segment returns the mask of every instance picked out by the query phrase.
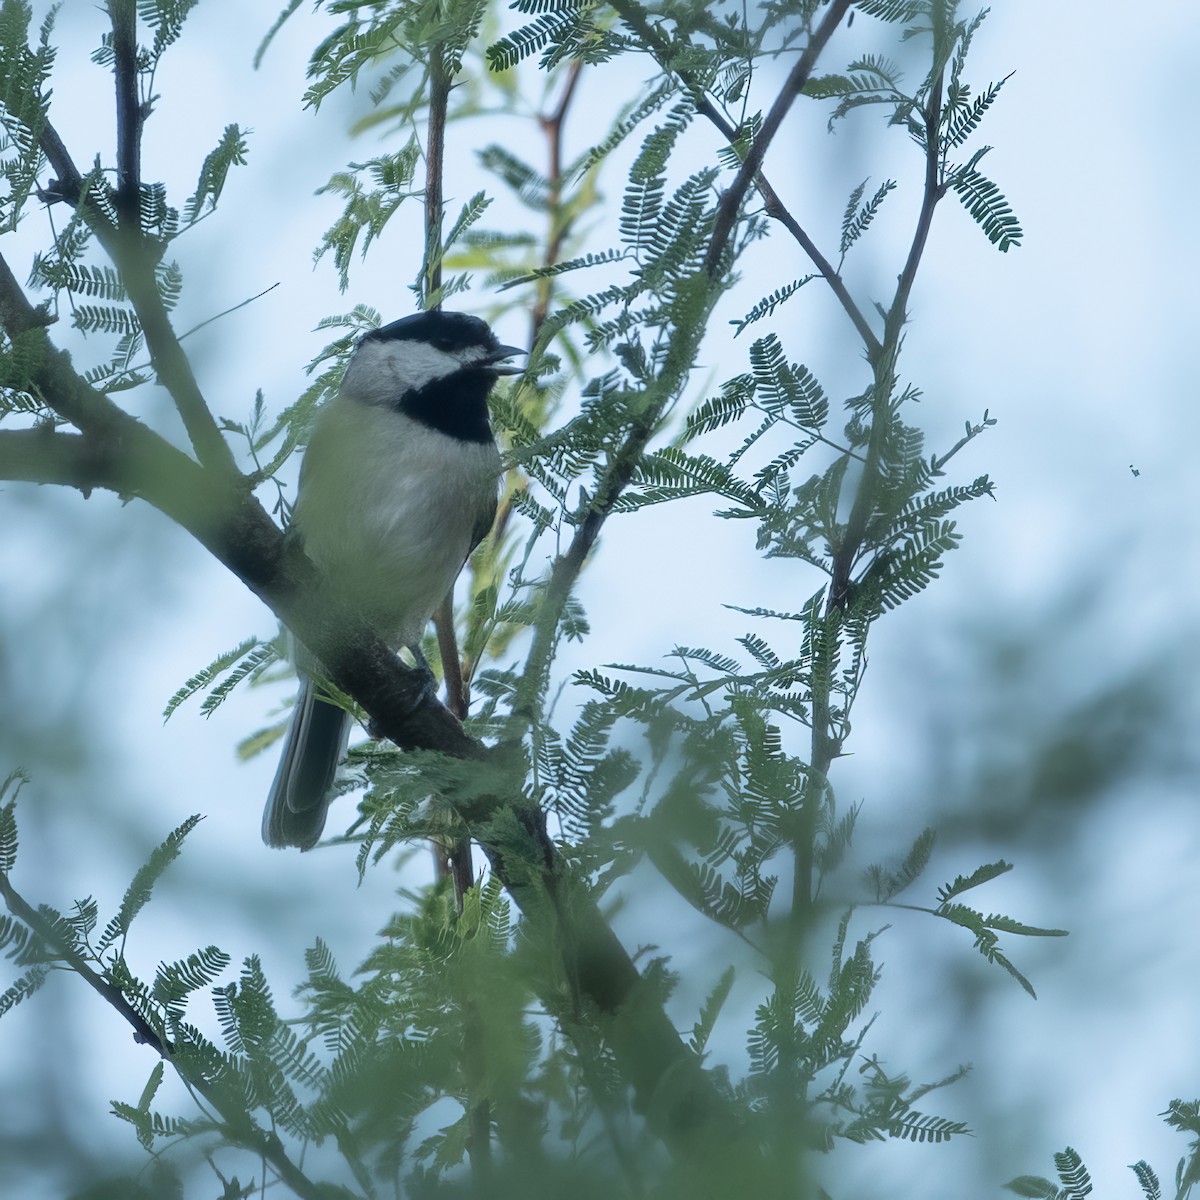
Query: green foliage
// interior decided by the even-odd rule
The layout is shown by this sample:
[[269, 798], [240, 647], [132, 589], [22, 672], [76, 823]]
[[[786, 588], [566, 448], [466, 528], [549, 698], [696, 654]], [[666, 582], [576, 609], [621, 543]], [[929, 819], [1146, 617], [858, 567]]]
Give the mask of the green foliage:
[[629, 45], [626, 39], [606, 26], [595, 5], [584, 0], [517, 0], [512, 6], [519, 12], [536, 15], [534, 20], [495, 42], [487, 50], [487, 61], [491, 70], [498, 72], [511, 70], [524, 60], [540, 52], [539, 67], [548, 70], [570, 59], [594, 65], [607, 61]]
[[886, 196], [898, 186], [896, 182], [888, 179], [878, 188], [869, 201], [861, 203], [867, 181], [855, 188], [847, 204], [842, 223], [842, 232], [839, 247], [842, 263], [850, 249], [866, 231], [873, 220]]
[[183, 702], [202, 691], [209, 692], [202, 703], [201, 712], [209, 717], [238, 684], [245, 679], [258, 680], [279, 657], [279, 648], [275, 642], [265, 643], [255, 637], [251, 637], [229, 651], [219, 656], [187, 680], [168, 701], [163, 713], [165, 723]]
[[166, 48], [175, 42], [180, 36], [185, 19], [199, 0], [138, 0], [137, 7], [138, 16], [153, 32], [153, 41], [148, 50], [151, 61], [156, 64]]
[[916, 880], [927, 866], [936, 837], [935, 830], [927, 828], [917, 837], [909, 851], [896, 868], [889, 869], [877, 864], [868, 868], [866, 875], [877, 903], [886, 903]]
[[9, 773], [0, 786], [0, 800], [7, 799], [0, 811], [0, 874], [8, 875], [15, 863], [18, 842], [15, 812], [16, 799], [23, 783], [27, 781], [27, 776], [18, 769]]
[[49, 95], [46, 86], [54, 64], [55, 52], [50, 42], [55, 12], [52, 8], [42, 22], [36, 49], [28, 45], [33, 8], [24, 0], [5, 0], [0, 6], [0, 123], [5, 137], [0, 142], [0, 167], [7, 189], [0, 197], [0, 231], [14, 231], [36, 182], [43, 159], [39, 144], [46, 124]]
[[1078, 1153], [1069, 1146], [1064, 1150], [1054, 1155], [1055, 1166], [1061, 1186], [1057, 1186], [1049, 1180], [1034, 1176], [1020, 1176], [1010, 1181], [1004, 1186], [1018, 1195], [1046, 1200], [1081, 1200], [1092, 1192], [1090, 1177]]
[[975, 165], [985, 151], [979, 151], [969, 163], [952, 171], [948, 179], [949, 185], [992, 243], [1003, 252], [1021, 243], [1023, 231], [1008, 202], [995, 184], [977, 170]]
[[731, 992], [736, 976], [735, 969], [731, 966], [726, 968], [717, 984], [710, 993], [702, 1006], [698, 1019], [694, 1025], [689, 1045], [698, 1056], [703, 1054], [715, 1027], [718, 1018]]
[[235, 124], [228, 124], [218, 145], [205, 159], [201, 168], [195, 191], [185, 204], [185, 222], [192, 225], [206, 213], [214, 210], [225, 185], [230, 168], [235, 165], [246, 165], [247, 145], [244, 132]]
[[769, 295], [763, 298], [740, 320], [731, 320], [731, 324], [736, 325], [736, 334], [742, 333], [747, 326], [773, 314], [776, 308], [797, 293], [804, 286], [820, 276], [811, 274], [778, 288]]
[[855, 7], [869, 15], [884, 21], [910, 23], [918, 18], [928, 16], [933, 0], [856, 0]]
[[1157, 1177], [1152, 1169], [1143, 1159], [1131, 1166], [1143, 1191], [1144, 1200], [1162, 1200], [1161, 1186]]
[[997, 98], [1003, 86], [1011, 76], [1007, 76], [998, 82], [990, 85], [986, 90], [972, 100], [970, 88], [963, 86], [953, 88], [945, 115], [946, 126], [944, 136], [944, 144], [949, 149], [957, 148], [966, 142], [979, 125], [985, 114]]
[[[26, 905], [8, 883], [17, 851], [13, 801], [0, 808], [1, 948], [22, 974], [0, 997], [0, 1014], [38, 989], [53, 966], [84, 976], [161, 1056], [139, 1098], [112, 1107], [156, 1160], [178, 1141], [250, 1156], [258, 1183], [308, 1196], [807, 1194], [808, 1148], [891, 1139], [938, 1145], [968, 1133], [964, 1122], [925, 1110], [924, 1097], [963, 1074], [916, 1086], [870, 1050], [883, 928], [861, 928], [864, 907], [921, 913], [969, 930], [981, 955], [1033, 991], [1000, 947], [1001, 938], [1063, 934], [968, 906], [961, 897], [1011, 869], [1000, 861], [955, 878], [928, 907], [897, 902], [929, 865], [935, 834], [925, 829], [895, 863], [855, 866], [852, 839], [864, 805], [840, 802], [835, 787], [876, 621], [929, 586], [959, 540], [952, 514], [993, 485], [945, 480], [948, 461], [994, 421], [987, 415], [944, 453], [930, 453], [911, 415], [921, 395], [899, 366], [916, 254], [900, 246], [895, 297], [862, 313], [839, 271], [892, 192], [916, 190], [923, 215], [952, 190], [1000, 250], [1020, 243], [1021, 229], [996, 184], [948, 158], [976, 133], [1005, 81], [972, 94], [964, 66], [978, 24], [940, 0], [858, 0], [858, 13], [903, 27], [886, 33], [919, 77], [912, 87], [885, 53], [859, 51], [843, 69], [811, 75], [802, 91], [837, 122], [871, 106], [918, 148], [911, 174], [854, 189], [810, 275], [765, 280], [751, 306], [731, 292], [749, 246], [798, 224], [760, 178], [745, 196], [731, 194], [752, 145], [767, 147], [774, 59], [793, 64], [830, 10], [821, 4], [600, 6], [578, 0], [518, 0], [515, 29], [480, 0], [317, 0], [333, 23], [309, 59], [306, 106], [361, 84], [357, 128], [385, 137], [378, 154], [334, 174], [321, 192], [341, 205], [316, 250], [347, 290], [352, 265], [390, 233], [413, 247], [411, 217], [425, 230], [424, 253], [410, 254], [417, 302], [430, 307], [479, 285], [496, 290], [488, 317], [529, 322], [530, 369], [492, 397], [507, 468], [496, 534], [474, 557], [459, 626], [464, 674], [476, 692], [466, 731], [495, 750], [468, 760], [369, 741], [351, 751], [347, 785], [366, 783], [354, 836], [359, 874], [428, 840], [442, 858], [476, 838], [493, 869], [453, 896], [449, 880], [401, 898], [360, 965], [345, 972], [319, 937], [293, 997], [249, 954], [232, 980], [230, 957], [214, 945], [170, 955], [143, 981], [126, 951], [130, 927], [199, 817], [183, 823], [153, 853], [105, 926], [91, 898], [64, 914]], [[643, 509], [705, 496], [794, 592], [781, 608], [728, 606], [753, 620], [730, 645], [674, 645], [659, 661], [583, 667], [561, 684], [556, 655], [590, 631], [575, 585], [585, 563]], [[116, 231], [131, 238], [164, 313], [177, 304], [184, 281], [167, 248], [216, 208], [232, 167], [246, 162], [246, 131], [229, 123], [180, 208], [161, 183], [141, 182], [136, 231], [118, 219], [111, 167], [97, 160], [53, 246], [35, 257], [30, 284], [67, 300], [76, 330], [112, 339], [112, 353], [83, 378], [109, 394], [145, 383], [143, 301]], [[319, 324], [333, 339], [308, 362], [309, 385], [275, 417], [259, 391], [243, 416], [218, 421], [249, 455], [246, 491], [274, 481], [280, 518], [289, 514], [280, 472], [337, 386], [357, 339], [383, 319], [363, 304]], [[642, 946], [623, 981], [605, 917], [648, 880], [690, 906], [709, 926], [691, 1035], [681, 1041], [668, 1003], [683, 956]], [[52, 50], [28, 48], [28, 7], [0, 7], [0, 63], [20, 84], [0, 96], [13, 223], [37, 173]], [[249, 638], [194, 673], [167, 702], [164, 720], [195, 695], [207, 717], [239, 686], [278, 675], [284, 641]], [[798, 362], [808, 283], [828, 282], [864, 341], [849, 376]], [[159, 58], [180, 36], [193, 0], [137, 0], [145, 43], [136, 64], [147, 118]], [[486, 178], [434, 211], [428, 146], [431, 94], [447, 95], [447, 149]], [[719, 307], [769, 331], [712, 362], [705, 337]], [[626, 56], [647, 82], [636, 100], [605, 112], [604, 63]], [[580, 77], [596, 139], [572, 160], [563, 150], [566, 115]], [[499, 112], [521, 132], [469, 154], [473, 119]], [[182, 1117], [157, 1110], [168, 1064], [198, 1103]], [[1027, 1195], [1082, 1196], [1087, 1172], [1063, 1157], [1057, 1186]], [[21, 347], [12, 346], [2, 383], [21, 396]], [[243, 740], [242, 753], [260, 751], [279, 731], [267, 726]], [[536, 104], [524, 79], [536, 60], [547, 81]], [[206, 1034], [196, 1010], [211, 997], [218, 1034]], [[289, 0], [259, 52], [300, 5]], [[679, 1113], [696, 1122], [680, 1154]], [[1195, 1112], [1179, 1104], [1173, 1119], [1194, 1129]], [[116, 68], [111, 36], [95, 58]], [[228, 1197], [253, 1189], [221, 1177]]]
[[[314, 256], [317, 261], [327, 253], [332, 253], [343, 293], [349, 285], [349, 268], [361, 236], [361, 253], [365, 255], [405, 199], [414, 194], [413, 185], [414, 175], [420, 159], [420, 146], [413, 137], [399, 152], [380, 156], [361, 164], [351, 164], [351, 170], [334, 175], [321, 191], [346, 197], [346, 205], [340, 218], [326, 232]], [[375, 186], [369, 190], [364, 185], [364, 178], [370, 179]]]
[[184, 840], [201, 819], [201, 815], [193, 815], [177, 827], [153, 852], [145, 864], [138, 870], [125, 893], [118, 911], [105, 927], [97, 944], [97, 951], [101, 953], [118, 942], [123, 945], [132, 921], [149, 901], [154, 886], [165, 870], [179, 855]]
[[44, 983], [49, 975], [47, 969], [42, 967], [33, 967], [7, 987], [0, 995], [0, 1017], [22, 1001], [35, 993]]

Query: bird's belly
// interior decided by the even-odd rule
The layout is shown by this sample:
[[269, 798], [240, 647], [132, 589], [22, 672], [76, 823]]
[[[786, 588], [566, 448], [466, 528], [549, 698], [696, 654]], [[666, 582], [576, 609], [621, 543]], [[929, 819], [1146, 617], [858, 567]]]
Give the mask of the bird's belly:
[[[494, 501], [500, 461], [495, 446], [458, 442], [431, 431], [424, 437], [407, 437], [400, 447], [383, 440], [366, 447], [359, 441], [355, 462], [322, 463], [330, 473], [324, 480], [306, 480], [295, 515], [307, 553], [338, 588], [353, 599], [380, 634], [396, 647], [417, 642], [433, 612], [451, 588], [470, 551], [480, 517]], [[304, 501], [315, 493], [321, 497], [320, 509]], [[333, 491], [326, 485], [336, 479]]]

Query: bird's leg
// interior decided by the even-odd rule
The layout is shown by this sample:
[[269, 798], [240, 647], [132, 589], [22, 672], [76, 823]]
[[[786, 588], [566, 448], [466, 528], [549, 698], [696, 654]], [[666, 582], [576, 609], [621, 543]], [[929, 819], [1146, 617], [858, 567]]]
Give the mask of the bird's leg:
[[422, 703], [428, 698], [436, 698], [437, 690], [437, 681], [431, 668], [419, 644], [412, 644], [407, 647], [413, 656], [416, 669], [420, 671], [423, 677], [422, 682], [423, 694], [421, 698]]

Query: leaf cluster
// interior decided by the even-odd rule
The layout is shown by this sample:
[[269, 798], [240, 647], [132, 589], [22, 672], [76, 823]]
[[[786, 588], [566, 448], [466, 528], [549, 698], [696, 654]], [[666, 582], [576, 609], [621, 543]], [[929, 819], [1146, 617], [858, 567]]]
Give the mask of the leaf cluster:
[[[478, 763], [369, 743], [351, 753], [349, 786], [366, 781], [357, 838], [359, 873], [421, 840], [445, 850], [478, 837], [528, 911], [549, 910], [547, 924], [515, 920], [495, 874], [453, 900], [448, 885], [408, 894], [359, 968], [347, 974], [318, 938], [291, 1017], [253, 954], [229, 980], [230, 958], [213, 945], [163, 963], [144, 981], [125, 952], [130, 926], [195, 822], [184, 823], [154, 852], [103, 929], [90, 898], [66, 915], [23, 907], [8, 881], [17, 854], [13, 803], [0, 808], [0, 875], [13, 917], [0, 920], [0, 943], [24, 973], [0, 998], [0, 1015], [44, 983], [48, 967], [67, 966], [100, 985], [202, 1100], [200, 1119], [160, 1112], [161, 1062], [136, 1101], [113, 1106], [153, 1154], [181, 1138], [247, 1148], [285, 1184], [307, 1146], [333, 1142], [349, 1174], [310, 1185], [310, 1195], [450, 1194], [468, 1171], [493, 1194], [667, 1195], [671, 1171], [654, 1111], [635, 1110], [617, 1022], [584, 986], [589, 955], [571, 940], [637, 869], [653, 873], [755, 966], [742, 1072], [711, 1065], [735, 1039], [725, 1027], [751, 973], [725, 970], [697, 1011], [686, 1050], [755, 1147], [777, 1151], [793, 1184], [803, 1148], [887, 1138], [937, 1144], [966, 1133], [965, 1124], [925, 1110], [922, 1097], [962, 1075], [919, 1086], [866, 1050], [883, 928], [852, 935], [860, 903], [921, 911], [970, 931], [977, 951], [1033, 991], [999, 945], [1001, 937], [1062, 935], [968, 906], [962, 895], [1010, 869], [1001, 861], [954, 879], [925, 907], [897, 903], [930, 861], [934, 835], [926, 830], [898, 863], [870, 867], [862, 896], [830, 906], [830, 881], [849, 853], [860, 806], [838, 806], [830, 770], [848, 740], [874, 622], [928, 587], [957, 543], [956, 509], [993, 490], [987, 477], [947, 484], [948, 460], [994, 421], [987, 415], [946, 452], [930, 453], [910, 415], [921, 393], [898, 372], [906, 289], [867, 331], [867, 376], [842, 395], [795, 355], [794, 305], [810, 281], [833, 282], [900, 181], [858, 184], [831, 235], [839, 251], [807, 276], [789, 270], [732, 324], [762, 329], [695, 398], [701, 344], [745, 252], [781, 214], [763, 179], [723, 233], [724, 196], [769, 125], [756, 107], [758, 66], [813, 37], [818, 1], [760, 5], [517, 0], [518, 27], [497, 37], [482, 0], [317, 0], [338, 22], [310, 59], [306, 105], [369, 81], [371, 108], [358, 127], [392, 130], [390, 146], [336, 174], [322, 190], [342, 206], [319, 245], [346, 290], [355, 260], [378, 247], [407, 201], [428, 199], [427, 96], [448, 86], [451, 130], [496, 104], [510, 116], [525, 105], [513, 74], [536, 57], [561, 105], [533, 118], [557, 139], [575, 80], [619, 55], [638, 55], [653, 77], [594, 143], [541, 169], [519, 140], [483, 147], [476, 164], [523, 219], [497, 230], [491, 191], [475, 190], [451, 216], [425, 211], [426, 247], [409, 290], [432, 307], [482, 282], [502, 292], [489, 315], [531, 314], [528, 373], [494, 397], [508, 464], [496, 542], [480, 551], [463, 625], [464, 673], [478, 693], [468, 732], [501, 748]], [[778, 568], [813, 573], [788, 608], [736, 607], [755, 622], [736, 647], [676, 646], [662, 663], [583, 669], [571, 681], [589, 697], [573, 709], [552, 686], [557, 651], [589, 633], [575, 585], [606, 521], [700, 496], [753, 532], [755, 548]], [[831, 126], [872, 105], [923, 153], [926, 210], [952, 190], [995, 245], [1008, 250], [1022, 235], [1004, 196], [978, 169], [987, 148], [958, 163], [1005, 81], [973, 94], [963, 68], [977, 26], [941, 0], [859, 0], [855, 7], [929, 46], [929, 68], [911, 89], [886, 55], [860, 54], [841, 72], [809, 78], [806, 97], [833, 105]], [[97, 160], [54, 247], [35, 260], [31, 283], [68, 299], [77, 329], [115, 339], [115, 354], [87, 380], [108, 393], [147, 381], [142, 332], [123, 274], [98, 257], [118, 223], [108, 170]], [[309, 363], [310, 386], [273, 421], [260, 392], [244, 418], [219, 423], [247, 444], [251, 487], [274, 479], [287, 517], [279, 467], [305, 439], [315, 409], [335, 393], [356, 339], [383, 318], [365, 304], [321, 323], [334, 337]], [[248, 147], [240, 127], [228, 125], [181, 208], [159, 184], [143, 184], [137, 223], [164, 310], [176, 304], [183, 281], [166, 253], [174, 239], [210, 214]], [[28, 48], [28, 6], [12, 5], [17, 33], [0, 27], [0, 63], [25, 72], [22, 104], [0, 103], [12, 150], [13, 221], [31, 177], [51, 60]], [[241, 684], [271, 680], [285, 654], [283, 641], [250, 638], [194, 673], [167, 702], [164, 719], [195, 695], [208, 716]], [[193, 0], [139, 0], [138, 15], [154, 36], [137, 63], [146, 106], [160, 57], [178, 36]], [[666, 960], [644, 946], [635, 1004], [660, 1014], [676, 983]], [[602, 174], [621, 165], [611, 245], [589, 236]], [[712, 153], [696, 132], [708, 120], [728, 143]], [[211, 996], [217, 1035], [195, 1013], [201, 991]], [[272, 724], [242, 743], [251, 754], [278, 735]], [[827, 956], [810, 949], [823, 923], [834, 928]], [[1063, 1165], [1063, 1188], [1084, 1186], [1074, 1164]], [[494, 73], [486, 91], [473, 69], [486, 60]], [[96, 59], [115, 66], [111, 40]], [[300, 8], [289, 0], [274, 30]]]
[[0, 169], [7, 190], [0, 197], [0, 231], [15, 231], [29, 197], [35, 191], [37, 176], [44, 161], [40, 144], [46, 124], [49, 95], [47, 85], [55, 60], [55, 51], [50, 42], [55, 12], [51, 9], [41, 24], [36, 47], [31, 47], [29, 37], [33, 7], [25, 0], [7, 0], [0, 8]]

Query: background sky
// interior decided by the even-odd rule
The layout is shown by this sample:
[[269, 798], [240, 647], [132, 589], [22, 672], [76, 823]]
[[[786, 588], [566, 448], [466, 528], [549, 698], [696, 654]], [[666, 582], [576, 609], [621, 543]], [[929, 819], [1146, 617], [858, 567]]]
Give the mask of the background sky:
[[[1146, 1157], [1167, 1181], [1185, 1144], [1156, 1117], [1172, 1098], [1197, 1095], [1200, 1040], [1193, 1004], [1200, 979], [1195, 667], [1198, 516], [1194, 358], [1197, 164], [1173, 129], [1190, 118], [1199, 17], [1186, 5], [1117, 6], [1001, 0], [977, 37], [970, 77], [980, 85], [1015, 71], [981, 133], [995, 148], [984, 165], [1008, 195], [1027, 233], [1023, 247], [1000, 256], [952, 199], [940, 211], [911, 307], [904, 373], [925, 391], [917, 418], [940, 449], [987, 408], [1000, 422], [954, 461], [957, 481], [991, 474], [998, 494], [963, 511], [963, 542], [935, 586], [877, 626], [851, 749], [833, 779], [843, 806], [862, 801], [855, 863], [902, 852], [926, 824], [940, 830], [934, 862], [910, 899], [928, 903], [938, 884], [1001, 857], [1017, 868], [976, 896], [987, 909], [1071, 931], [1070, 938], [1008, 946], [1040, 994], [1036, 1003], [971, 950], [966, 932], [901, 915], [878, 945], [885, 970], [870, 1048], [917, 1079], [937, 1079], [969, 1060], [974, 1072], [927, 1106], [977, 1131], [945, 1147], [853, 1146], [831, 1156], [837, 1196], [983, 1197], [1017, 1173], [1050, 1174], [1052, 1152], [1073, 1144], [1106, 1195], [1137, 1194], [1127, 1164]], [[235, 958], [257, 951], [281, 999], [302, 972], [304, 949], [319, 932], [352, 967], [392, 907], [394, 888], [429, 871], [423, 850], [399, 876], [385, 867], [357, 886], [352, 847], [302, 854], [267, 852], [257, 834], [274, 755], [239, 764], [235, 744], [281, 709], [291, 686], [241, 692], [207, 722], [191, 704], [162, 725], [165, 701], [196, 670], [249, 634], [271, 635], [274, 618], [199, 548], [144, 505], [0, 483], [0, 771], [26, 766], [16, 886], [61, 908], [92, 892], [107, 918], [147, 852], [192, 811], [207, 815], [135, 927], [131, 957], [144, 973], [211, 940]], [[339, 204], [314, 194], [332, 172], [389, 144], [346, 132], [363, 105], [347, 96], [302, 113], [303, 65], [329, 18], [298, 13], [255, 73], [249, 62], [267, 24], [234, 0], [205, 0], [162, 65], [144, 165], [181, 202], [227, 122], [252, 128], [250, 165], [233, 173], [219, 212], [177, 245], [187, 284], [177, 325], [185, 329], [278, 282], [271, 293], [186, 343], [216, 413], [241, 420], [260, 386], [273, 413], [304, 387], [303, 366], [324, 342], [316, 322], [360, 302], [403, 316], [417, 259], [416, 208], [341, 297], [331, 265], [310, 257]], [[132, 1133], [105, 1115], [111, 1098], [135, 1101], [154, 1061], [76, 979], [61, 977], [0, 1023], [0, 1196], [61, 1196], [124, 1148], [138, 1162]], [[561, 666], [657, 660], [677, 642], [730, 651], [748, 623], [723, 603], [796, 607], [817, 585], [791, 564], [759, 562], [747, 527], [710, 523], [702, 500], [615, 521], [581, 587], [594, 632]], [[849, 271], [852, 284], [873, 298], [890, 292], [916, 204], [914, 156], [902, 137], [882, 144], [869, 117], [826, 137], [821, 115], [798, 108], [792, 131], [773, 147], [768, 174], [822, 244], [833, 242], [847, 192], [867, 174], [905, 181]], [[98, 7], [70, 0], [59, 10], [53, 119], [79, 164], [112, 145], [111, 78], [87, 60], [104, 26]], [[813, 286], [780, 314], [790, 353], [812, 366], [831, 392], [861, 388], [861, 365], [845, 318]], [[719, 973], [705, 928], [680, 902], [633, 905], [620, 919], [627, 945], [660, 939], [695, 982], [676, 998], [680, 1025]], [[586, 77], [566, 138], [574, 154], [605, 132], [613, 86]], [[805, 269], [798, 254], [775, 238], [736, 310]], [[474, 145], [524, 135], [502, 122], [451, 147], [453, 200], [472, 194]], [[0, 247], [20, 277], [48, 230], [38, 210]], [[162, 392], [143, 388], [129, 402], [151, 424], [177, 434]], [[714, 342], [713, 373], [740, 370], [744, 345]], [[74, 341], [65, 318], [53, 331], [85, 366], [101, 350]], [[737, 1063], [743, 1032], [730, 1020], [721, 1052]], [[830, 45], [829, 70], [844, 62], [845, 38]], [[858, 934], [885, 921], [865, 912]]]

